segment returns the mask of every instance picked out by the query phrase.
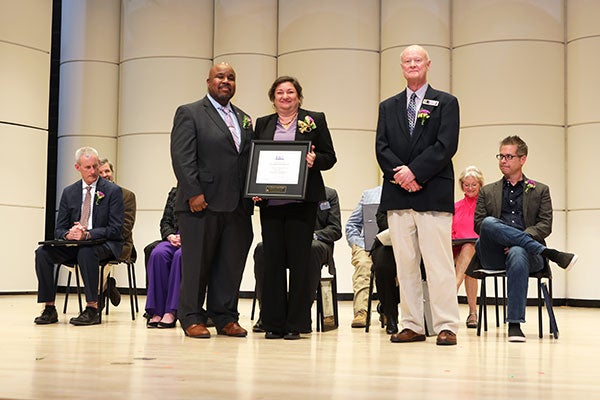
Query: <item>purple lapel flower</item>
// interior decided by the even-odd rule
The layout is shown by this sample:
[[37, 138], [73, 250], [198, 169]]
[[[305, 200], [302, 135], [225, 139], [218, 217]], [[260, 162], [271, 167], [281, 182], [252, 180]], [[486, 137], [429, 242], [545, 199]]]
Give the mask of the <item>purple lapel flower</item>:
[[525, 193], [526, 193], [530, 190], [531, 190], [535, 189], [536, 185], [536, 182], [530, 179], [529, 179], [525, 181]]
[[420, 109], [417, 115], [417, 119], [420, 120], [422, 126], [425, 125], [426, 120], [430, 118], [430, 111], [426, 109]]
[[105, 197], [105, 194], [101, 191], [96, 191], [95, 198], [95, 204], [98, 205], [99, 205], [100, 201]]

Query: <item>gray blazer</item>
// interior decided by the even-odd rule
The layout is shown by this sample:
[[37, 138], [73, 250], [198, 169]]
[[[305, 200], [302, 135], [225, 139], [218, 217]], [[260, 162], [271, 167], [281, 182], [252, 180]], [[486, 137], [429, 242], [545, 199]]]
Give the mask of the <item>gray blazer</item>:
[[171, 153], [172, 163], [178, 183], [178, 188], [175, 206], [175, 212], [189, 212], [188, 200], [196, 195], [204, 194], [209, 210], [216, 212], [230, 212], [236, 209], [240, 201], [250, 215], [254, 205], [250, 199], [242, 199], [247, 171], [252, 135], [253, 134], [249, 116], [237, 107], [231, 105], [238, 120], [241, 131], [240, 153], [236, 149], [229, 129], [206, 95], [202, 100], [178, 107], [174, 119], [173, 129], [171, 135]]
[[[526, 227], [525, 232], [529, 234], [538, 242], [545, 244], [545, 238], [551, 234], [552, 230], [552, 205], [549, 187], [543, 183], [535, 181], [535, 188], [524, 191], [523, 204], [523, 210], [524, 222]], [[482, 221], [486, 216], [500, 217], [502, 204], [502, 191], [503, 179], [484, 186], [480, 191], [476, 207], [474, 218], [474, 224], [475, 231], [479, 234]], [[529, 180], [524, 177], [525, 181]]]

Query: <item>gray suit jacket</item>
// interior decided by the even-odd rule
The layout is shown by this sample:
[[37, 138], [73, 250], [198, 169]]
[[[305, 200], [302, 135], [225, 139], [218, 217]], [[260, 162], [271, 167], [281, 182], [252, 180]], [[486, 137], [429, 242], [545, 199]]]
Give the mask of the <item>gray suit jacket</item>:
[[240, 201], [244, 201], [244, 207], [250, 215], [253, 209], [253, 202], [248, 199], [242, 199], [247, 171], [252, 132], [250, 117], [238, 108], [232, 105], [241, 130], [240, 153], [236, 149], [230, 131], [217, 111], [208, 98], [204, 98], [198, 101], [178, 107], [174, 119], [173, 129], [171, 135], [171, 153], [172, 163], [178, 183], [178, 188], [175, 207], [175, 212], [190, 212], [188, 200], [196, 195], [204, 194], [209, 210], [217, 212], [229, 212], [235, 210]]
[[[524, 192], [523, 203], [523, 210], [524, 222], [526, 227], [525, 232], [529, 234], [537, 241], [541, 243], [545, 243], [545, 238], [549, 236], [552, 230], [552, 204], [548, 185], [535, 181], [535, 187]], [[482, 221], [485, 217], [490, 216], [500, 218], [502, 203], [502, 191], [503, 179], [484, 186], [480, 191], [476, 207], [474, 219], [475, 225], [475, 231], [479, 234]], [[524, 177], [526, 182], [529, 180]]]

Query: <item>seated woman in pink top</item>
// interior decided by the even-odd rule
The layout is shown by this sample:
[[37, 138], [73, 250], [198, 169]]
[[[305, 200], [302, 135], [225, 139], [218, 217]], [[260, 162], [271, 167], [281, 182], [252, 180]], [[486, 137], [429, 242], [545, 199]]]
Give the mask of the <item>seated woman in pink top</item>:
[[[475, 239], [479, 237], [474, 230], [474, 213], [479, 192], [484, 183], [483, 176], [480, 170], [474, 166], [469, 166], [459, 175], [459, 182], [465, 195], [463, 199], [455, 203], [455, 212], [452, 223], [452, 239]], [[475, 243], [466, 243], [453, 246], [456, 275], [457, 291], [464, 280], [469, 310], [469, 314], [466, 323], [468, 328], [477, 328], [477, 314], [476, 305], [478, 284], [476, 279], [465, 275], [465, 271], [471, 259], [475, 253]]]

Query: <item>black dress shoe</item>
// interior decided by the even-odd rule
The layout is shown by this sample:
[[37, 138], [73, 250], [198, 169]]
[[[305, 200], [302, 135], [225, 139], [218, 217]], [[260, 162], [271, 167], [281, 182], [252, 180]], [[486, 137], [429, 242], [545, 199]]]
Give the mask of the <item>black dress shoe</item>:
[[393, 319], [388, 319], [388, 322], [386, 326], [386, 333], [391, 335], [392, 334], [398, 333], [398, 327], [397, 322], [392, 320]]
[[43, 311], [42, 314], [34, 319], [34, 323], [37, 324], [50, 324], [58, 322], [58, 315], [55, 306], [46, 306]]
[[146, 327], [151, 329], [153, 328], [157, 328], [159, 323], [158, 321], [156, 322], [151, 322], [149, 318], [146, 323]]
[[299, 331], [289, 331], [282, 337], [286, 340], [297, 340], [301, 338]]
[[270, 331], [266, 331], [268, 332], [265, 332], [265, 339], [280, 339], [284, 338], [284, 334], [279, 332]]
[[117, 288], [116, 284], [116, 280], [112, 277], [111, 277], [107, 279], [107, 287], [106, 291], [110, 300], [111, 304], [115, 306], [119, 305], [121, 301], [121, 296]]
[[83, 326], [99, 324], [100, 322], [100, 316], [97, 308], [91, 307], [86, 307], [85, 309], [78, 317], [74, 317], [70, 319], [70, 323], [77, 326]]

